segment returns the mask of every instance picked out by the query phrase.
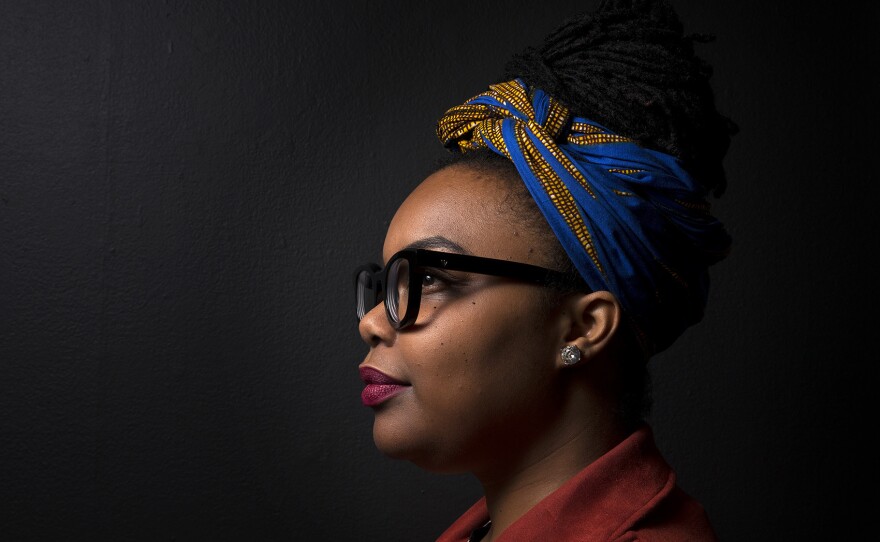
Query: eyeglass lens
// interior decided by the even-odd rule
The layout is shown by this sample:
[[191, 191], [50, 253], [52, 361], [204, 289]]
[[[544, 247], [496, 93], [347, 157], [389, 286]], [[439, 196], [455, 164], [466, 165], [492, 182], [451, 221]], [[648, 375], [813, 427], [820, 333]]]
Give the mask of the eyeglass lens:
[[356, 284], [356, 288], [357, 316], [359, 320], [363, 318], [369, 310], [371, 310], [378, 302], [379, 287], [373, 273], [363, 268], [358, 274]]
[[[408, 296], [410, 264], [405, 258], [400, 258], [393, 261], [388, 268], [387, 275], [387, 280], [389, 287], [384, 293], [384, 300], [388, 316], [397, 325], [405, 318], [409, 300]], [[371, 272], [365, 269], [360, 271], [357, 278], [357, 313], [358, 319], [362, 319], [368, 312], [383, 300], [382, 289], [379, 279], [381, 271]]]
[[401, 322], [406, 316], [405, 312], [408, 305], [409, 273], [410, 268], [408, 260], [401, 258], [394, 261], [389, 268], [388, 273], [388, 277], [389, 289], [386, 295], [386, 309], [392, 321], [396, 324]]

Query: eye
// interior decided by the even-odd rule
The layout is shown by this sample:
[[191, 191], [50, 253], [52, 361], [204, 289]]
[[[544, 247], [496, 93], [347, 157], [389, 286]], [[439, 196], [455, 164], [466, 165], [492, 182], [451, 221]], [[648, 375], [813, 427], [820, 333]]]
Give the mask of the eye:
[[450, 286], [451, 282], [449, 277], [444, 275], [436, 271], [431, 272], [426, 272], [422, 277], [422, 291], [426, 294], [431, 293], [435, 294], [445, 290]]
[[457, 288], [460, 281], [444, 271], [435, 269], [425, 269], [422, 274], [421, 287], [423, 295], [439, 295], [442, 293], [448, 293], [449, 290]]

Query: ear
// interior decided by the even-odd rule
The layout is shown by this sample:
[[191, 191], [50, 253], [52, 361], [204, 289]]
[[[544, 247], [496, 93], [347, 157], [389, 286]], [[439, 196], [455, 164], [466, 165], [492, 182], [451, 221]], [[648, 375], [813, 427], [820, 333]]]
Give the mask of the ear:
[[566, 320], [568, 327], [564, 337], [565, 343], [560, 348], [566, 345], [575, 345], [581, 353], [581, 361], [576, 366], [606, 350], [620, 327], [622, 316], [622, 308], [616, 297], [608, 291], [597, 291], [576, 297], [570, 300], [566, 308], [567, 316]]

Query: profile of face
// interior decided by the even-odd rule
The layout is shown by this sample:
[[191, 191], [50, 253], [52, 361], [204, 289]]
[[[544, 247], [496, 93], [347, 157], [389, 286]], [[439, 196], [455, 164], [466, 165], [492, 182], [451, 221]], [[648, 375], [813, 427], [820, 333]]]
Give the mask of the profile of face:
[[[360, 335], [371, 349], [359, 367], [376, 378], [396, 381], [395, 392], [370, 403], [375, 413], [373, 436], [377, 447], [386, 455], [411, 461], [426, 469], [445, 472], [488, 471], [527, 443], [537, 441], [561, 410], [561, 377], [559, 351], [566, 344], [569, 325], [563, 310], [548, 301], [546, 287], [502, 277], [454, 271], [440, 270], [424, 278], [419, 315], [414, 325], [398, 330], [389, 323], [382, 303], [368, 311], [359, 324]], [[406, 199], [395, 214], [387, 232], [383, 250], [384, 261], [404, 248], [421, 248], [474, 255], [550, 267], [546, 238], [533, 228], [523, 227], [505, 200], [508, 196], [504, 181], [462, 165], [444, 168], [425, 179]]]

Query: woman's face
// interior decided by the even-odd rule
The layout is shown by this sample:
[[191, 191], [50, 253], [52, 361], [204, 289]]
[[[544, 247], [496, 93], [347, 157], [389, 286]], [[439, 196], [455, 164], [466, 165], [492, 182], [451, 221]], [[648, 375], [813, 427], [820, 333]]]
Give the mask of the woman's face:
[[[471, 273], [444, 271], [424, 280], [421, 307], [416, 324], [397, 332], [388, 322], [382, 304], [372, 309], [360, 322], [358, 331], [371, 348], [360, 369], [374, 369], [405, 385], [399, 392], [372, 406], [375, 412], [373, 435], [377, 447], [387, 455], [408, 460], [427, 469], [450, 472], [477, 471], [501, 465], [503, 458], [513, 458], [549, 426], [561, 400], [556, 390], [557, 360], [565, 332], [558, 311], [549, 304], [543, 287], [514, 280]], [[517, 226], [517, 217], [507, 208], [505, 182], [463, 166], [452, 166], [430, 176], [412, 192], [397, 211], [389, 227], [383, 248], [384, 261], [403, 248], [426, 248], [549, 266], [544, 247], [548, 240], [533, 228]]]

